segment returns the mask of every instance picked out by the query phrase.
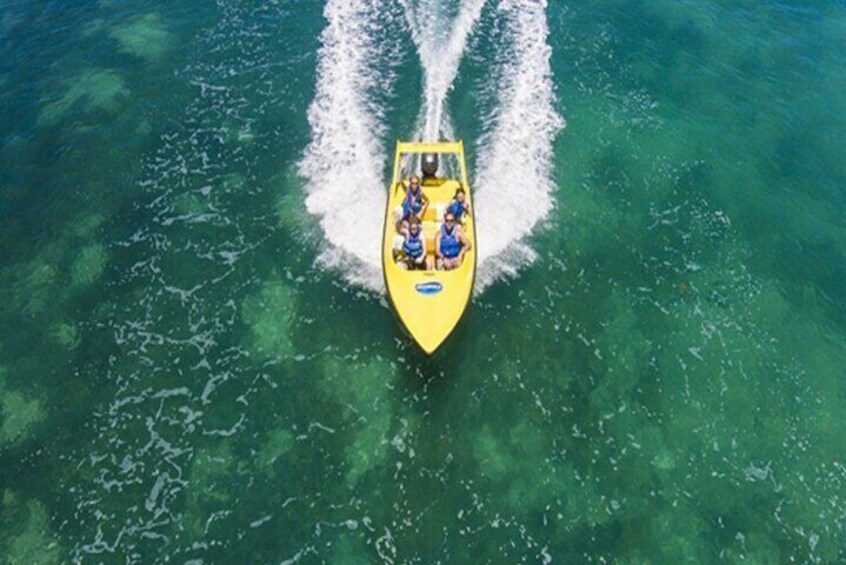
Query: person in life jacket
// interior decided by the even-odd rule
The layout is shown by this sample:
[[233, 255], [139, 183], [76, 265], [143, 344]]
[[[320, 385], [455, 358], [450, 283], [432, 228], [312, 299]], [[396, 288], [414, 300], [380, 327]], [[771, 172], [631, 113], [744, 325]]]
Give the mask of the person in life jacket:
[[428, 207], [429, 203], [429, 199], [423, 192], [419, 177], [415, 176], [411, 176], [406, 190], [406, 194], [401, 205], [396, 208], [394, 212], [397, 219], [397, 231], [401, 233], [403, 229], [408, 227], [410, 220], [415, 217], [422, 220], [423, 215]]
[[451, 270], [460, 266], [466, 253], [472, 247], [470, 242], [456, 222], [456, 215], [448, 211], [445, 215], [445, 220], [436, 234], [435, 249], [437, 256], [437, 268], [440, 270]]
[[420, 219], [416, 217], [412, 217], [407, 226], [402, 226], [402, 234], [404, 238], [402, 248], [402, 253], [398, 259], [397, 263], [399, 267], [407, 270], [411, 270], [425, 268], [430, 271], [434, 267], [432, 258], [427, 255], [427, 243]]
[[453, 198], [446, 210], [447, 213], [452, 213], [455, 217], [457, 222], [462, 224], [465, 222], [463, 217], [465, 213], [469, 215], [471, 214], [471, 208], [470, 204], [466, 199], [466, 195], [464, 189], [459, 186], [456, 190]]

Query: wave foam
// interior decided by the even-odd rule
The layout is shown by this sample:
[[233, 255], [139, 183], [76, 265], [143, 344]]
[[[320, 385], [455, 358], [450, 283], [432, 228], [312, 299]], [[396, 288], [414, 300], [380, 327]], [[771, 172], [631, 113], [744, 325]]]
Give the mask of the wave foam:
[[[394, 75], [386, 54], [391, 48], [379, 31], [393, 15], [378, 0], [329, 0], [324, 11], [328, 24], [321, 35], [316, 93], [308, 114], [313, 136], [298, 169], [307, 180], [306, 208], [319, 219], [327, 244], [318, 261], [345, 274], [349, 281], [377, 291], [383, 291], [380, 250], [385, 193], [382, 168], [387, 157], [382, 140], [385, 134], [384, 113], [376, 94], [392, 89]], [[485, 121], [493, 125], [478, 142], [479, 156], [475, 195], [479, 249], [478, 291], [502, 277], [512, 276], [537, 257], [526, 241], [533, 228], [547, 216], [553, 205], [551, 175], [553, 142], [564, 121], [555, 111], [545, 0], [501, 0], [495, 13], [505, 21], [507, 43], [498, 46], [497, 67], [491, 74], [498, 82], [490, 86], [498, 93], [498, 104]], [[451, 10], [444, 0], [398, 0], [409, 28], [425, 73], [421, 134], [428, 140], [451, 135], [450, 119], [444, 107], [469, 38], [487, 0], [470, 0]]]
[[453, 137], [449, 118], [444, 109], [446, 98], [453, 85], [469, 36], [479, 19], [486, 0], [473, 0], [461, 4], [458, 13], [451, 21], [442, 0], [424, 0], [415, 5], [409, 0], [399, 0], [405, 11], [413, 40], [418, 51], [425, 75], [425, 93], [423, 115], [422, 138], [428, 140], [437, 140], [442, 135], [449, 138]]
[[495, 125], [478, 141], [479, 153], [475, 198], [478, 221], [477, 226], [479, 265], [477, 276], [477, 292], [502, 277], [515, 276], [519, 268], [532, 262], [536, 256], [525, 240], [537, 224], [546, 218], [554, 203], [552, 195], [554, 188], [551, 177], [554, 138], [565, 123], [554, 107], [554, 95], [550, 64], [551, 49], [547, 40], [549, 31], [545, 12], [547, 1], [527, 0], [503, 0], [498, 8], [508, 24], [508, 35], [511, 39], [509, 56], [500, 58], [499, 102], [487, 121]]
[[328, 266], [349, 274], [350, 280], [375, 290], [383, 290], [380, 257], [381, 233], [384, 209], [384, 191], [382, 169], [386, 156], [380, 141], [384, 134], [383, 112], [377, 101], [376, 91], [383, 93], [391, 88], [392, 73], [388, 65], [375, 63], [384, 59], [385, 47], [374, 32], [389, 14], [379, 10], [378, 2], [363, 0], [329, 0], [323, 12], [328, 23], [320, 38], [322, 44], [318, 56], [316, 95], [309, 110], [309, 121], [312, 131], [312, 140], [299, 167], [299, 173], [307, 179], [306, 210], [319, 217], [328, 246], [318, 259]]

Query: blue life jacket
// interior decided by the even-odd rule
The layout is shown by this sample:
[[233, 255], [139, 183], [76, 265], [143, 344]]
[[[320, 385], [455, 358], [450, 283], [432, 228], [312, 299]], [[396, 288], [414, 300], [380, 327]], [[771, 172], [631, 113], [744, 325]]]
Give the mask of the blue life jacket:
[[454, 198], [451, 203], [447, 209], [447, 212], [453, 214], [458, 222], [460, 221], [466, 209], [464, 203]]
[[423, 253], [423, 245], [421, 239], [422, 229], [415, 235], [411, 233], [410, 228], [409, 229], [408, 234], [403, 243], [403, 250], [406, 256], [416, 259], [420, 257]]
[[441, 226], [440, 251], [443, 256], [449, 259], [457, 257], [462, 249], [462, 245], [457, 236], [455, 225], [452, 230], [448, 232], [444, 223]]
[[409, 187], [409, 189], [403, 202], [403, 219], [413, 215], [418, 215], [421, 211], [423, 206], [422, 197], [422, 188], [420, 186], [415, 194]]

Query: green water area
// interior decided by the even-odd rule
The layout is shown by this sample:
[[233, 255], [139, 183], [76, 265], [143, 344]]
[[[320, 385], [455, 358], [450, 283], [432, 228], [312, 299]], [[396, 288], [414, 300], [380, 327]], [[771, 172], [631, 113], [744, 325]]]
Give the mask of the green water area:
[[[846, 563], [846, 5], [841, 1], [548, 0], [219, 0], [215, 1], [11, 0], [0, 9], [0, 563]], [[441, 101], [438, 129], [465, 140], [482, 259], [476, 291], [461, 324], [437, 354], [429, 358], [405, 335], [380, 287], [378, 255], [384, 190], [395, 140], [419, 137], [433, 101]]]

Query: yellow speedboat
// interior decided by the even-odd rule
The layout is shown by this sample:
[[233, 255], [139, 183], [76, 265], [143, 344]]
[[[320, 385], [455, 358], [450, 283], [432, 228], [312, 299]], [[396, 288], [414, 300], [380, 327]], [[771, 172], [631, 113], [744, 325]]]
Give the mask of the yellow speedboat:
[[443, 215], [459, 187], [464, 189], [466, 202], [473, 203], [468, 183], [462, 141], [433, 143], [419, 142], [397, 142], [392, 180], [389, 186], [383, 236], [383, 270], [387, 291], [393, 306], [406, 329], [427, 354], [432, 354], [445, 341], [459, 321], [468, 303], [473, 288], [476, 265], [476, 241], [473, 213], [464, 213], [460, 226], [472, 246], [465, 254], [461, 265], [452, 270], [404, 270], [396, 260], [402, 260], [402, 236], [397, 233], [397, 223], [410, 179], [415, 176], [421, 179], [423, 192], [428, 199], [428, 206], [422, 216], [422, 225], [426, 238], [426, 253], [430, 263], [435, 263], [435, 240], [444, 219]]

